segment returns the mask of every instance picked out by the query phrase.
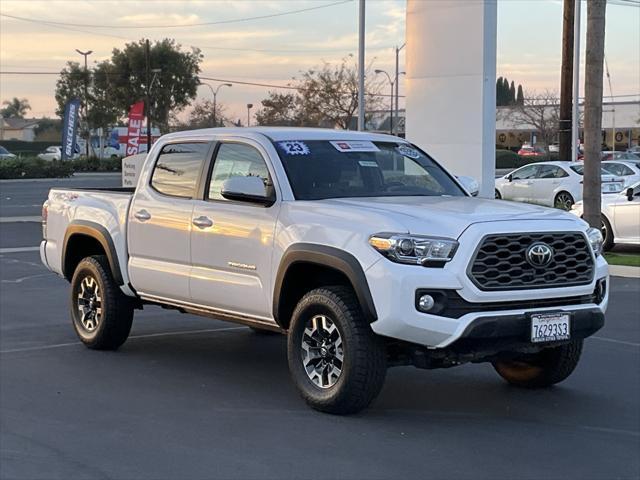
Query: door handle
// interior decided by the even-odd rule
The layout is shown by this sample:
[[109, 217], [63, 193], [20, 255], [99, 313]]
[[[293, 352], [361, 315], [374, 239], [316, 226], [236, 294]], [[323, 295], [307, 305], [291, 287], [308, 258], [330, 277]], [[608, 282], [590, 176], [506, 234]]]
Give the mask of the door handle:
[[202, 229], [213, 226], [213, 221], [207, 217], [205, 216], [199, 216], [201, 217], [194, 218], [192, 221], [193, 225], [201, 229]]
[[137, 211], [134, 215], [135, 218], [142, 222], [149, 220], [151, 218], [151, 214], [147, 211], [144, 209]]

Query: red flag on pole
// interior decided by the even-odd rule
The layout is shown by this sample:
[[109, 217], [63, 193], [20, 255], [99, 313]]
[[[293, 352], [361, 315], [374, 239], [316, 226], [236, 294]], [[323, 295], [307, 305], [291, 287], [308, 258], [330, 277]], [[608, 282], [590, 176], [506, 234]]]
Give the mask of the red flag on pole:
[[129, 112], [128, 133], [126, 152], [127, 156], [139, 154], [139, 144], [144, 116], [144, 102], [140, 101], [132, 105]]

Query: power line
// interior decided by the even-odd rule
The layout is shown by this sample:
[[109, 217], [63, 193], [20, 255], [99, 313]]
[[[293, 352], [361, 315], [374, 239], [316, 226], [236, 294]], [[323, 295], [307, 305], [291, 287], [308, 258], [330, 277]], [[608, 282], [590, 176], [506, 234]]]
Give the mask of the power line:
[[135, 26], [130, 25], [86, 24], [81, 24], [66, 22], [61, 22], [42, 19], [38, 19], [23, 17], [7, 14], [0, 14], [0, 16], [28, 22], [39, 23], [44, 23], [52, 25], [75, 27], [105, 28], [128, 29], [142, 29], [165, 28], [185, 28], [226, 24], [246, 22], [290, 15], [317, 10], [351, 2], [353, 0], [342, 0], [337, 2], [295, 10], [271, 14], [249, 17], [197, 23], [178, 25], [174, 24]]
[[[263, 87], [277, 89], [297, 90], [298, 91], [304, 90], [304, 88], [290, 85], [282, 85], [265, 83], [242, 81], [238, 80], [215, 78], [211, 77], [199, 76], [197, 77], [201, 80], [220, 82], [226, 82], [241, 85]], [[29, 71], [0, 71], [0, 75], [60, 75], [60, 72], [53, 72], [41, 71], [37, 72]], [[365, 95], [371, 96], [386, 97], [390, 96], [389, 94], [365, 93]], [[123, 72], [103, 72], [108, 75], [118, 75]], [[348, 94], [352, 92], [341, 92], [339, 93]]]

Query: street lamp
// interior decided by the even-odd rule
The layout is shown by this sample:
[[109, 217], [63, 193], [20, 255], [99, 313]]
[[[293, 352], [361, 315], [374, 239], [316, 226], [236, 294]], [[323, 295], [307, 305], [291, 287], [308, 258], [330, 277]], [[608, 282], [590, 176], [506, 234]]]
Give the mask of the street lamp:
[[247, 105], [247, 127], [251, 126], [250, 125], [250, 113], [251, 109], [253, 106], [253, 104], [249, 103]]
[[390, 117], [390, 134], [393, 135], [393, 128], [394, 122], [393, 124], [394, 102], [394, 82], [391, 77], [386, 71], [377, 69], [375, 71], [376, 74], [385, 74], [390, 84], [391, 89], [390, 102], [390, 111], [389, 109]]
[[399, 132], [399, 76], [402, 72], [399, 72], [399, 54], [402, 49], [406, 46], [406, 42], [399, 47], [395, 47], [395, 100], [396, 134], [400, 133]]
[[78, 49], [74, 50], [84, 57], [84, 69], [85, 73], [84, 86], [84, 114], [86, 125], [87, 131], [87, 135], [85, 149], [85, 154], [88, 158], [89, 154], [89, 150], [90, 136], [88, 118], [88, 74], [87, 57], [94, 52], [91, 50], [84, 52]]
[[217, 127], [216, 117], [217, 99], [217, 95], [220, 88], [224, 86], [230, 87], [234, 86], [230, 83], [225, 83], [219, 84], [215, 90], [213, 88], [210, 84], [206, 83], [202, 83], [202, 85], [206, 85], [211, 91], [213, 98], [213, 127]]

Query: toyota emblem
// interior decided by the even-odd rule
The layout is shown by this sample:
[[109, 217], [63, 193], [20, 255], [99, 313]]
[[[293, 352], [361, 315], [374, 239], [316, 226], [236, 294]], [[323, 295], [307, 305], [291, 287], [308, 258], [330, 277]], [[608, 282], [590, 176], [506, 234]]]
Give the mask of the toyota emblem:
[[544, 267], [548, 265], [553, 258], [554, 251], [550, 246], [545, 243], [539, 242], [533, 244], [527, 249], [526, 254], [526, 259], [528, 263], [532, 266], [536, 268]]

